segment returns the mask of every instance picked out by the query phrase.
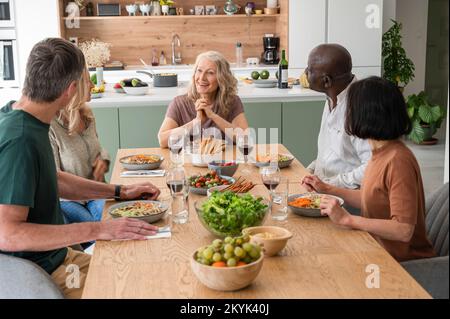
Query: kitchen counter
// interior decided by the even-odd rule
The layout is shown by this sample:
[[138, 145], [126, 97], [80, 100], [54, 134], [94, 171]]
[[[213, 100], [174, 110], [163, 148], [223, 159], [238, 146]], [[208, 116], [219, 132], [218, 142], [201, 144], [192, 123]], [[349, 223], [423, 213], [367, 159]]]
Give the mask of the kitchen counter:
[[[150, 85], [147, 95], [140, 96], [136, 96], [120, 93], [116, 93], [113, 89], [113, 84], [106, 84], [106, 90], [102, 98], [92, 99], [89, 104], [92, 108], [111, 107], [145, 106], [160, 105], [168, 105], [176, 96], [185, 94], [189, 83], [186, 81], [180, 81], [178, 87], [168, 88], [155, 88]], [[257, 88], [253, 85], [244, 83], [240, 81], [238, 87], [238, 95], [244, 103], [249, 102], [279, 102], [302, 101], [316, 101], [325, 99], [324, 95], [309, 89], [305, 89], [298, 85], [294, 86], [290, 89], [266, 88]]]

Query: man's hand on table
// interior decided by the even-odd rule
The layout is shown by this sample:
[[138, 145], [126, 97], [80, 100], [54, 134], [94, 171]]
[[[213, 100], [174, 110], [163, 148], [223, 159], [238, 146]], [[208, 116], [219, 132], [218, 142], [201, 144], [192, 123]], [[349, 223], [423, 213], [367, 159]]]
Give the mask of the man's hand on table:
[[305, 187], [308, 192], [313, 192], [329, 194], [331, 191], [332, 187], [333, 186], [324, 182], [318, 177], [314, 175], [309, 175], [311, 176], [305, 176], [302, 181], [301, 184], [304, 188]]
[[148, 182], [144, 183], [129, 185], [123, 185], [121, 189], [120, 198], [122, 200], [132, 200], [136, 199], [151, 200], [156, 200], [160, 194], [160, 190], [152, 184]]
[[117, 219], [111, 219], [96, 223], [97, 225], [97, 229], [96, 240], [123, 240], [127, 239], [132, 240], [145, 240], [147, 236], [151, 236], [156, 234], [159, 228], [144, 221], [128, 218], [119, 218]]

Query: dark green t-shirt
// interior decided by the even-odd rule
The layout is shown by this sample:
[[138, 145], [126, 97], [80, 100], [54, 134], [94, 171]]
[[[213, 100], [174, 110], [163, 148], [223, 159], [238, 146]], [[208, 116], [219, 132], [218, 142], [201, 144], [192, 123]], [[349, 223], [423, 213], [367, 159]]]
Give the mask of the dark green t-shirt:
[[[40, 121], [28, 113], [20, 110], [12, 110], [13, 101], [0, 110], [0, 204], [25, 206], [29, 207], [27, 222], [38, 224], [56, 225], [65, 224], [60, 210], [57, 182], [56, 168], [49, 138], [49, 125]], [[63, 262], [67, 253], [67, 248], [57, 249], [57, 250], [37, 252], [8, 252], [0, 251], [1, 253], [27, 259], [36, 263], [50, 274]]]

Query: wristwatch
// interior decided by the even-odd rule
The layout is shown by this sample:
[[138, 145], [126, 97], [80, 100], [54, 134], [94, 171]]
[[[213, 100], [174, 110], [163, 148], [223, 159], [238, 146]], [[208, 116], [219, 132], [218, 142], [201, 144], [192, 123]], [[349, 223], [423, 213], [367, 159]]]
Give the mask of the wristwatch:
[[122, 185], [115, 185], [115, 191], [114, 198], [117, 202], [118, 201], [121, 199], [120, 196]]

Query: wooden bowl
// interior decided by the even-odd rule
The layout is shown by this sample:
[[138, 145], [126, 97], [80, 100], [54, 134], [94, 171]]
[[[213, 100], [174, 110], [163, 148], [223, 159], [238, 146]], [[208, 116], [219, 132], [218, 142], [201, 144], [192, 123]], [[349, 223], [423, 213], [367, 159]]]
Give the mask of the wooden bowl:
[[277, 14], [278, 12], [278, 8], [264, 8], [264, 14]]
[[[251, 238], [250, 242], [264, 246], [263, 247], [264, 255], [268, 257], [274, 256], [280, 252], [286, 245], [288, 240], [293, 236], [291, 232], [286, 229], [281, 227], [271, 226], [259, 226], [255, 227], [251, 227], [243, 229], [243, 234], [248, 234]], [[262, 233], [269, 233], [275, 236], [272, 238], [267, 238], [255, 236]]]
[[261, 270], [263, 263], [264, 256], [262, 253], [259, 259], [254, 262], [247, 265], [234, 267], [214, 267], [201, 264], [195, 260], [197, 249], [191, 256], [191, 267], [193, 272], [200, 282], [209, 288], [214, 290], [225, 291], [235, 291], [249, 286], [255, 279]]

